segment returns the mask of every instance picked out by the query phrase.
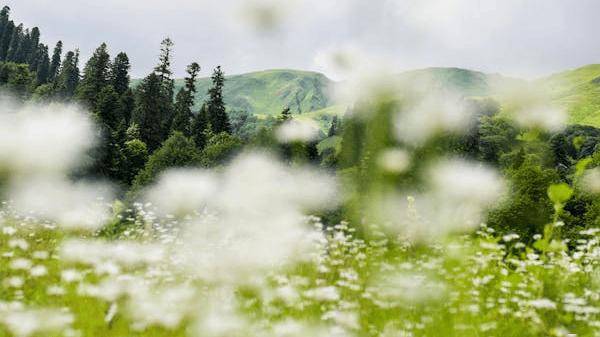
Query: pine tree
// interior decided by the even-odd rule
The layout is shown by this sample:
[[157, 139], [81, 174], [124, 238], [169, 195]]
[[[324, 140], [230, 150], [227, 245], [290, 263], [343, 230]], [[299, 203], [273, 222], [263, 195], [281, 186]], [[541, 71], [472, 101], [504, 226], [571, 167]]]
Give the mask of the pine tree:
[[38, 27], [34, 27], [31, 31], [27, 46], [24, 50], [24, 61], [30, 65], [30, 70], [35, 71], [38, 66], [40, 42], [40, 32]]
[[58, 41], [54, 49], [53, 54], [51, 60], [48, 79], [49, 82], [53, 82], [56, 78], [57, 77], [60, 70], [62, 52], [62, 48], [63, 46], [62, 41]]
[[135, 105], [135, 95], [132, 89], [128, 88], [120, 97], [121, 114], [124, 120], [126, 125], [130, 125]]
[[121, 109], [119, 96], [112, 86], [105, 86], [98, 95], [95, 111], [99, 124], [104, 125], [113, 131], [117, 130], [118, 126], [125, 123], [123, 116], [121, 114]]
[[130, 65], [129, 59], [126, 53], [120, 52], [115, 58], [112, 65], [112, 69], [111, 73], [112, 79], [112, 84], [116, 92], [120, 95], [122, 95], [129, 89], [130, 81], [129, 71], [131, 66]]
[[74, 51], [76, 52], [70, 51], [66, 54], [65, 58], [62, 63], [60, 72], [55, 83], [55, 91], [57, 96], [61, 99], [66, 100], [70, 100], [74, 95], [76, 90], [79, 83], [79, 77], [80, 77], [78, 64], [79, 56], [79, 50]]
[[4, 61], [5, 56], [6, 54], [2, 52], [4, 50], [5, 40], [5, 35], [12, 35], [12, 27], [9, 32], [10, 7], [4, 6], [0, 12], [0, 61]]
[[84, 67], [83, 76], [80, 84], [77, 89], [77, 97], [92, 108], [96, 105], [98, 95], [104, 87], [110, 84], [110, 71], [111, 67], [110, 60], [110, 56], [107, 51], [107, 45], [103, 42], [95, 51]]
[[[154, 72], [158, 77], [161, 89], [159, 95], [161, 101], [159, 105], [163, 110], [162, 129], [163, 141], [166, 137], [171, 127], [173, 116], [174, 85], [174, 81], [172, 77], [171, 62], [173, 42], [170, 38], [165, 38], [161, 43], [161, 49], [159, 59], [159, 64], [155, 67]], [[152, 149], [154, 148], [148, 143], [149, 148]]]
[[159, 147], [166, 134], [164, 127], [168, 111], [162, 96], [163, 90], [162, 84], [159, 75], [152, 73], [145, 78], [137, 89], [136, 96], [136, 106], [133, 115], [133, 121], [140, 126], [140, 138], [148, 147], [149, 152], [152, 152]]
[[18, 26], [14, 28], [11, 37], [7, 55], [6, 60], [10, 62], [15, 62], [18, 56], [18, 52], [21, 44], [24, 37], [23, 30], [23, 25], [19, 24]]
[[16, 28], [13, 21], [8, 21], [2, 35], [0, 42], [0, 61], [6, 61], [7, 59], [8, 51], [10, 46], [11, 40], [13, 33]]
[[208, 112], [206, 104], [203, 104], [200, 110], [197, 114], [193, 116], [192, 120], [191, 129], [191, 136], [199, 150], [202, 150], [205, 146], [207, 142], [207, 134], [212, 133], [208, 115]]
[[50, 66], [50, 61], [48, 51], [48, 46], [41, 44], [38, 53], [38, 58], [36, 71], [37, 75], [37, 85], [41, 85], [48, 82]]
[[231, 133], [231, 127], [223, 99], [223, 90], [225, 79], [224, 74], [219, 65], [214, 71], [212, 77], [212, 87], [208, 90], [209, 100], [207, 103], [209, 121], [213, 131], [217, 134], [223, 132]]
[[191, 122], [193, 117], [192, 108], [194, 104], [194, 99], [196, 92], [196, 80], [201, 67], [195, 62], [190, 64], [187, 69], [188, 75], [185, 79], [185, 85], [177, 94], [175, 106], [175, 114], [171, 126], [171, 131], [179, 131], [187, 136], [191, 136]]
[[165, 38], [161, 43], [161, 49], [159, 59], [159, 64], [155, 67], [154, 71], [159, 77], [160, 81], [164, 84], [172, 81], [171, 61], [172, 53], [172, 49], [174, 45], [173, 41], [169, 38]]

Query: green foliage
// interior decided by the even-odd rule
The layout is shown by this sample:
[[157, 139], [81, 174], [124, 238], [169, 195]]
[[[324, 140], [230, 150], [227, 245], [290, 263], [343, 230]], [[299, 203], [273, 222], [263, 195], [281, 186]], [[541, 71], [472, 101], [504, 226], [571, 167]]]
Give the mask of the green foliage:
[[125, 141], [123, 148], [123, 160], [120, 175], [123, 183], [129, 186], [138, 174], [144, 167], [148, 159], [148, 151], [145, 143], [138, 139]]
[[202, 152], [202, 158], [201, 162], [204, 167], [213, 167], [223, 165], [242, 149], [242, 142], [240, 139], [225, 132], [222, 132], [209, 138], [207, 143]]
[[194, 141], [186, 137], [181, 132], [174, 132], [164, 143], [159, 149], [150, 156], [144, 168], [136, 177], [133, 183], [132, 190], [137, 192], [143, 187], [155, 181], [155, 180], [160, 173], [169, 168], [197, 166], [201, 163], [201, 156], [196, 147]]

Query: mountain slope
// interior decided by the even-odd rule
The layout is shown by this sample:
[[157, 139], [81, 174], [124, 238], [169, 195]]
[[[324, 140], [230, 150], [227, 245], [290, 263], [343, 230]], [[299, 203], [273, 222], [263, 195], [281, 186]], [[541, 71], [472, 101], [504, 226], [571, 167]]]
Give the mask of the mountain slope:
[[[225, 84], [224, 95], [227, 106], [230, 111], [243, 111], [261, 116], [271, 116], [279, 114], [284, 107], [290, 107], [293, 114], [318, 121], [325, 129], [333, 116], [343, 114], [347, 108], [334, 102], [328, 95], [335, 83], [322, 74], [314, 72], [293, 70], [269, 70], [238, 75], [228, 76]], [[566, 71], [529, 82], [549, 93], [553, 103], [563, 106], [570, 112], [570, 123], [585, 124], [600, 127], [600, 63]], [[508, 85], [525, 81], [496, 74], [491, 74], [459, 68], [441, 68], [437, 67], [408, 71], [398, 75], [399, 81], [408, 86], [424, 86], [433, 90], [438, 89], [451, 90], [467, 96], [494, 96], [496, 85]], [[198, 93], [196, 99], [196, 109], [206, 100], [206, 94], [211, 82], [210, 78], [198, 79]], [[179, 79], [176, 83], [176, 91], [183, 86], [183, 80]], [[132, 86], [139, 84], [140, 80], [133, 80]]]
[[566, 108], [569, 113], [569, 122], [572, 124], [582, 124], [600, 127], [600, 64], [593, 64], [575, 69], [562, 72], [540, 79], [536, 81], [551, 95], [553, 102]]
[[[293, 114], [300, 114], [328, 107], [331, 103], [327, 94], [333, 82], [322, 74], [313, 72], [290, 70], [269, 70], [227, 77], [224, 90], [224, 98], [229, 110], [241, 110], [254, 114], [275, 115], [280, 113], [285, 107], [290, 107]], [[210, 78], [203, 78], [198, 81], [198, 94], [196, 98], [196, 102], [199, 107], [204, 100], [211, 83]], [[177, 91], [183, 84], [183, 80], [176, 80], [176, 87]]]

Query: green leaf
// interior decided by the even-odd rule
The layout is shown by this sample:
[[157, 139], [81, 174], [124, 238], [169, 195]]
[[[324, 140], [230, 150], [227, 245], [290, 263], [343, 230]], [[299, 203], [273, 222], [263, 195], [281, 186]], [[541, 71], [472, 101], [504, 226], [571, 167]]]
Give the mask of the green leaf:
[[573, 194], [573, 190], [568, 184], [564, 183], [554, 184], [549, 186], [547, 192], [549, 199], [555, 204], [563, 204], [571, 198]]

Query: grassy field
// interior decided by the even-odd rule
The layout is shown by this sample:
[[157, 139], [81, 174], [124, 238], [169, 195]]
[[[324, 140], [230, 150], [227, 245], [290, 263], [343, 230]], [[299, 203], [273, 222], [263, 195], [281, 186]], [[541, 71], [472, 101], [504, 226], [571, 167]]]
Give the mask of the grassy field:
[[[143, 264], [150, 258], [132, 255], [126, 258], [115, 256], [110, 262], [66, 255], [62, 247], [69, 238], [90, 238], [87, 234], [65, 233], [50, 224], [3, 213], [4, 222], [0, 234], [2, 286], [0, 290], [0, 336], [333, 336], [597, 336], [600, 329], [600, 299], [599, 232], [592, 229], [582, 233], [574, 251], [568, 251], [551, 241], [551, 231], [531, 245], [523, 243], [514, 234], [497, 238], [491, 228], [481, 227], [475, 236], [456, 236], [429, 244], [412, 244], [400, 238], [392, 238], [376, 230], [367, 242], [359, 238], [344, 224], [326, 230], [323, 239], [314, 242], [315, 255], [307, 262], [278, 269], [232, 288], [206, 283], [202, 279], [180, 274], [176, 264], [167, 257], [159, 263]], [[154, 221], [153, 230], [146, 226], [137, 227], [114, 243], [159, 241], [164, 248], [177, 243], [178, 238], [169, 225]], [[214, 296], [224, 296], [235, 306], [231, 311], [222, 311], [223, 302], [214, 303]], [[183, 287], [191, 290], [191, 298], [178, 297], [168, 292]], [[53, 316], [35, 310], [54, 310]], [[321, 225], [314, 219], [308, 222], [317, 228]]]

